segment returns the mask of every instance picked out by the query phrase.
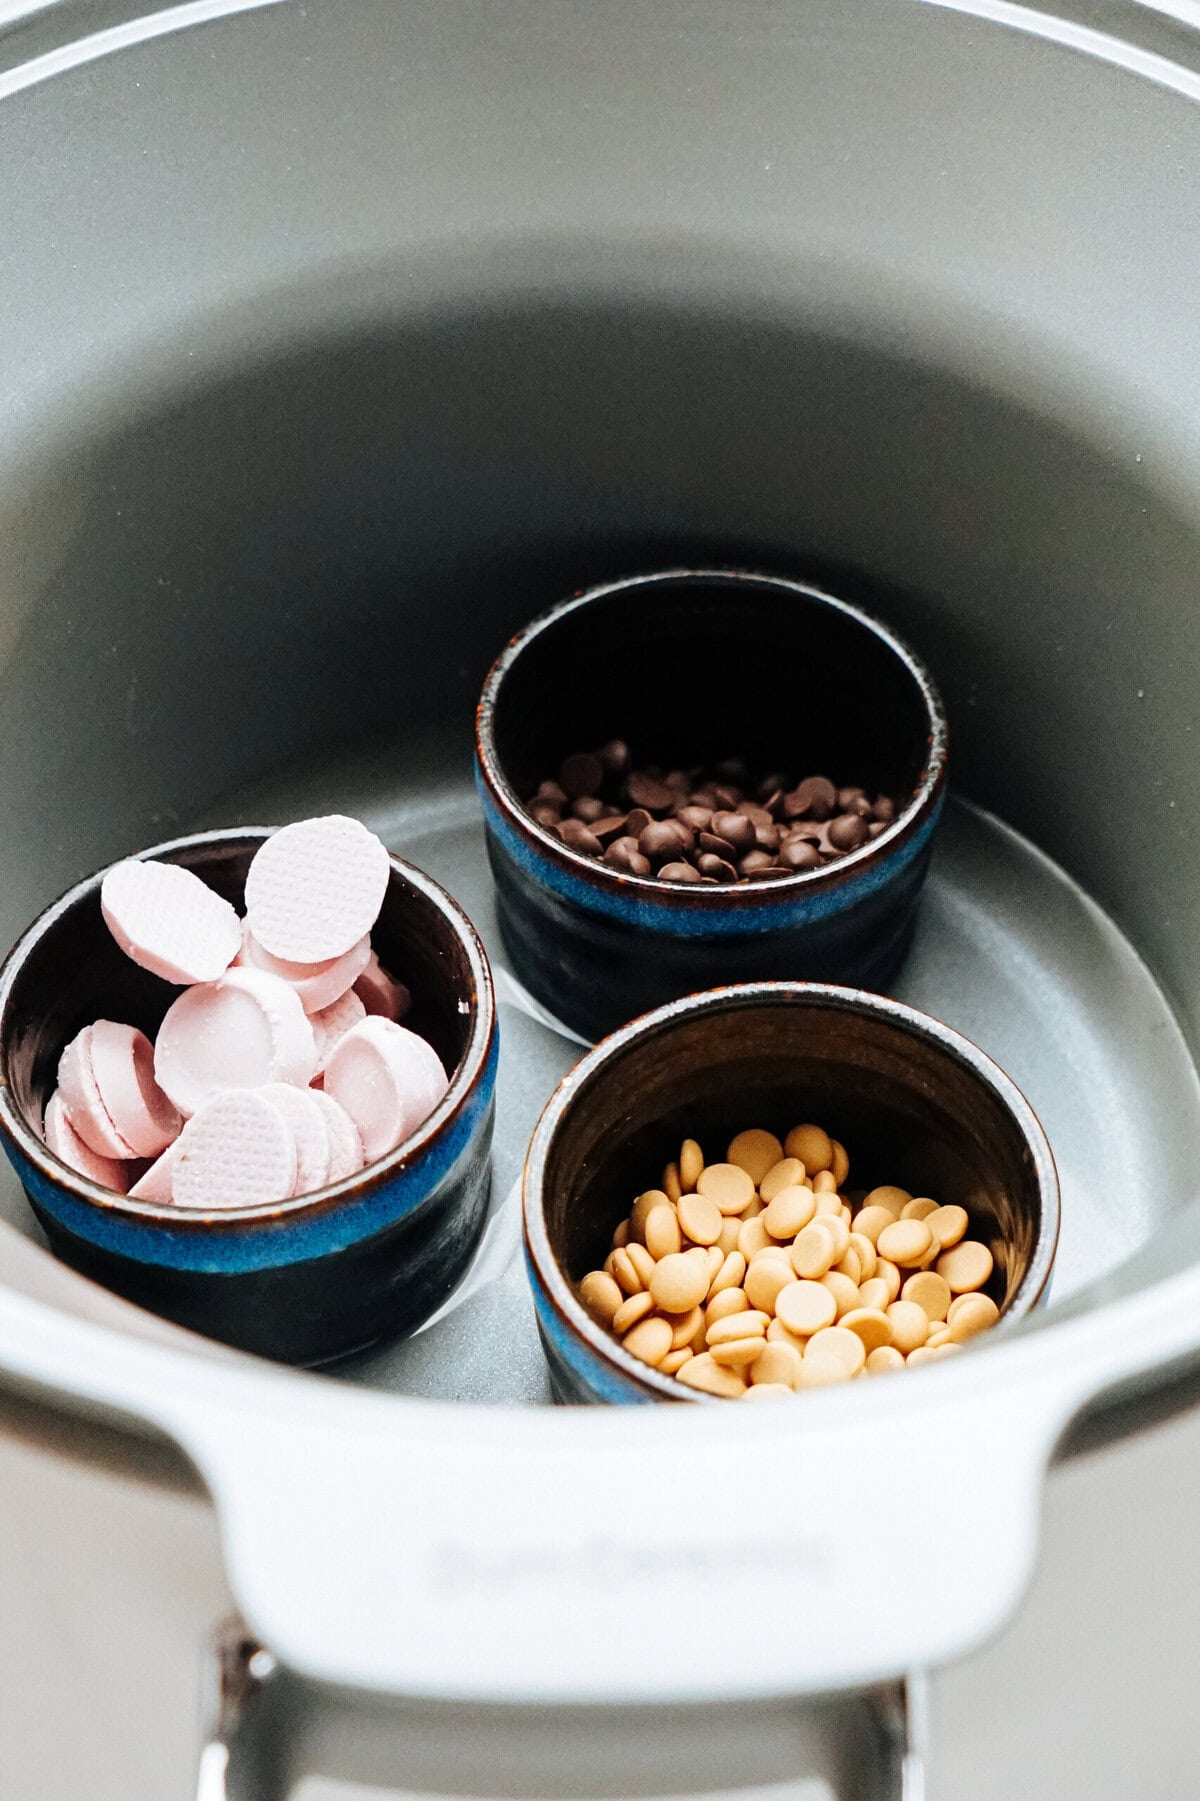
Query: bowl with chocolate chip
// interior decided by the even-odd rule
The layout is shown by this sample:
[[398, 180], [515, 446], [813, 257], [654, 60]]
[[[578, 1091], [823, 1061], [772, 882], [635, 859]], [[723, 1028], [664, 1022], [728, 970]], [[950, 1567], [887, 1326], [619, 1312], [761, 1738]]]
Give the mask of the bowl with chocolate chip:
[[775, 979], [829, 981], [882, 990], [893, 979], [908, 946], [946, 790], [948, 733], [943, 705], [927, 668], [886, 625], [844, 601], [795, 579], [721, 569], [664, 571], [604, 584], [573, 596], [520, 631], [491, 666], [477, 711], [476, 764], [500, 927], [515, 974], [536, 999], [569, 1028], [593, 1039], [647, 1008], [720, 983]]

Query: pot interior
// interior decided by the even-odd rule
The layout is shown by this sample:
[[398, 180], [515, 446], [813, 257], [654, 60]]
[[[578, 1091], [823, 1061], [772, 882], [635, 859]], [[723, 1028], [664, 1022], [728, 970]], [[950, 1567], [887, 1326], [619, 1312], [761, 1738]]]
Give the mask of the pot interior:
[[[338, 810], [358, 813], [456, 894], [502, 967], [470, 769], [472, 711], [486, 668], [513, 631], [565, 594], [617, 575], [690, 563], [778, 570], [864, 605], [910, 641], [940, 686], [950, 719], [952, 800], [913, 951], [895, 992], [962, 1029], [1010, 1073], [1041, 1117], [1061, 1170], [1063, 1226], [1051, 1306], [1092, 1306], [1195, 1255], [1200, 1099], [1192, 1051], [1200, 1018], [1200, 741], [1193, 729], [1200, 650], [1200, 454], [1181, 423], [1200, 414], [1197, 367], [1179, 320], [1200, 273], [1175, 170], [1200, 151], [1196, 108], [1104, 67], [921, 7], [881, 10], [874, 35], [835, 6], [815, 45], [760, 8], [762, 32], [727, 37], [704, 121], [646, 84], [667, 7], [627, 10], [626, 72], [609, 121], [670, 152], [653, 194], [625, 130], [568, 132], [552, 101], [571, 93], [579, 117], [603, 72], [582, 60], [576, 21], [546, 44], [529, 5], [509, 22], [538, 46], [538, 115], [563, 159], [545, 189], [512, 140], [517, 61], [497, 68], [485, 9], [474, 40], [449, 45], [438, 7], [356, 8], [362, 33], [263, 15], [136, 51], [164, 80], [135, 103], [152, 164], [111, 94], [126, 57], [22, 96], [8, 238], [25, 252], [2, 277], [15, 311], [0, 367], [15, 400], [0, 427], [0, 933], [10, 940], [68, 883], [129, 849], [198, 827]], [[439, 1328], [347, 1367], [346, 1376], [422, 1394], [536, 1400], [547, 1395], [522, 1271], [517, 1265]], [[496, 1185], [507, 1193], [541, 1105], [579, 1051], [503, 989]], [[690, 668], [686, 685], [663, 675], [663, 716], [721, 704], [720, 672]], [[68, 166], [90, 154], [113, 207], [99, 223], [78, 213]], [[808, 677], [762, 669], [758, 707], [803, 715]], [[1, 1188], [0, 1275], [15, 1235], [37, 1236], [14, 1181]], [[1103, 102], [1113, 122], [1102, 182], [1082, 153], [1085, 125]], [[264, 169], [287, 131], [296, 179], [273, 193]], [[707, 67], [694, 7], [676, 76]], [[956, 197], [937, 191], [930, 142], [949, 144]], [[247, 56], [274, 59], [270, 104], [246, 77]], [[856, 79], [852, 150], [833, 104]], [[204, 116], [224, 124], [202, 155], [187, 135]], [[83, 1284], [56, 1271], [57, 1303], [78, 1308]], [[228, 151], [238, 132], [256, 177], [249, 185]], [[433, 72], [452, 48], [457, 80], [438, 89]], [[113, 222], [131, 211], [140, 227], [117, 248]], [[427, 133], [418, 158], [396, 120]]]

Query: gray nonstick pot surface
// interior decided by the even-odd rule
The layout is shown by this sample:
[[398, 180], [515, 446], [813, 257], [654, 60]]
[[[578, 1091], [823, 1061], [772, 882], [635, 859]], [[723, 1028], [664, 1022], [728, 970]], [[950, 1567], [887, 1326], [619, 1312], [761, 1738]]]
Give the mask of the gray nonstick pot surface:
[[[1199, 234], [1200, 40], [1135, 8], [1115, 8], [1141, 56], [1114, 39], [928, 5], [421, 3], [254, 8], [92, 56], [44, 15], [0, 42], [0, 543], [0, 933], [11, 939], [56, 891], [129, 847], [195, 828], [337, 809], [357, 813], [456, 894], [503, 967], [470, 772], [470, 715], [483, 673], [508, 632], [566, 592], [611, 575], [688, 562], [798, 573], [877, 611], [913, 642], [937, 676], [952, 720], [954, 795], [900, 995], [966, 1031], [1008, 1070], [1039, 1112], [1060, 1164], [1063, 1230], [1049, 1306], [1012, 1343], [1023, 1382], [1092, 1357], [1089, 1320], [1107, 1308], [1129, 1358], [1098, 1362], [1045, 1417], [1039, 1458], [1082, 1402], [1194, 1354], [1167, 1280], [1198, 1269], [1200, 790], [1194, 696], [1200, 660]], [[179, 1435], [222, 1500], [215, 1420], [234, 1390], [205, 1391], [205, 1422], [170, 1415], [157, 1356], [256, 1398], [286, 1392], [300, 1432], [320, 1433], [350, 1384], [395, 1395], [496, 1404], [549, 1398], [520, 1262], [431, 1332], [320, 1377], [288, 1377], [205, 1349], [106, 1299], [44, 1258], [18, 1188], [0, 1185], [0, 1277], [24, 1310], [0, 1319], [0, 1361], [26, 1379], [61, 1384]], [[371, 1607], [285, 1623], [245, 1489], [224, 1515], [239, 1592], [302, 1668], [381, 1686], [407, 1679]], [[511, 1189], [536, 1114], [579, 1046], [536, 1018], [504, 983], [496, 1187]], [[379, 1450], [432, 1438], [483, 1460], [492, 1430], [454, 1409], [402, 1411], [354, 1414]], [[589, 1439], [634, 1426], [551, 1415], [528, 1428], [586, 1461]], [[1006, 1386], [1000, 1347], [974, 1354], [957, 1403]], [[848, 1645], [829, 1682], [902, 1668], [904, 1652], [885, 1645], [874, 1665]], [[932, 1655], [984, 1630], [1001, 1608], [995, 1596], [961, 1628], [931, 1632]], [[462, 1685], [505, 1698], [480, 1661]], [[952, 1397], [939, 1372], [926, 1391], [931, 1414]], [[433, 1648], [431, 1689], [454, 1682]], [[1155, 1320], [1162, 1349], [1136, 1350]]]

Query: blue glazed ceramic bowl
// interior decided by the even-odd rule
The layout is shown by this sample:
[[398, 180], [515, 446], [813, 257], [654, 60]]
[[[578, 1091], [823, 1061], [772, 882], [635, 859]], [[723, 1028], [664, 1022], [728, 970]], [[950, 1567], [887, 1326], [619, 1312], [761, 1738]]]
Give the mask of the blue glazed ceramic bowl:
[[699, 1140], [709, 1161], [719, 1160], [734, 1133], [756, 1125], [781, 1137], [802, 1120], [818, 1121], [849, 1150], [853, 1188], [893, 1183], [969, 1207], [973, 1236], [987, 1241], [996, 1265], [986, 1289], [1008, 1319], [1032, 1308], [1049, 1281], [1059, 1230], [1059, 1191], [1053, 1156], [1037, 1117], [1011, 1079], [974, 1044], [935, 1019], [896, 1001], [838, 986], [765, 983], [724, 988], [671, 1003], [622, 1028], [597, 1046], [564, 1078], [535, 1128], [523, 1175], [525, 1245], [540, 1334], [557, 1398], [570, 1402], [707, 1401], [704, 1397], [634, 1358], [590, 1317], [577, 1296], [577, 1284], [588, 1271], [602, 1267], [616, 1226], [690, 1136]]
[[[47, 1150], [38, 1129], [63, 1047], [83, 1025], [102, 1015], [136, 1025], [152, 1036], [177, 990], [134, 965], [117, 947], [102, 920], [99, 897], [103, 871], [80, 883], [49, 908], [19, 941], [0, 972], [0, 1137], [55, 1254], [79, 1271], [156, 1313], [239, 1348], [298, 1365], [322, 1362], [417, 1328], [448, 1295], [466, 1268], [482, 1231], [488, 1200], [498, 1038], [491, 977], [485, 951], [467, 917], [439, 886], [413, 866], [393, 856], [389, 885], [372, 940], [384, 965], [402, 973], [414, 999], [407, 1022], [434, 1045], [451, 1077], [447, 1094], [419, 1130], [388, 1156], [345, 1181], [281, 1204], [208, 1214], [122, 1197], [74, 1173]], [[240, 907], [247, 868], [267, 828], [183, 837], [139, 854], [183, 864]]]
[[[929, 672], [889, 630], [852, 606], [793, 580], [726, 570], [677, 570], [620, 580], [576, 595], [526, 627], [499, 656], [485, 683], [477, 715], [477, 772], [501, 929], [516, 974], [538, 1001], [571, 1028], [593, 1039], [645, 1009], [720, 982], [801, 978], [883, 989], [904, 958], [945, 792], [948, 728]], [[738, 755], [760, 770], [789, 769], [795, 778], [818, 771], [896, 798], [897, 816], [882, 834], [830, 865], [777, 879], [726, 887], [686, 885], [626, 874], [574, 850], [533, 819], [523, 804], [566, 755], [617, 738], [630, 743], [637, 761], [683, 768]]]

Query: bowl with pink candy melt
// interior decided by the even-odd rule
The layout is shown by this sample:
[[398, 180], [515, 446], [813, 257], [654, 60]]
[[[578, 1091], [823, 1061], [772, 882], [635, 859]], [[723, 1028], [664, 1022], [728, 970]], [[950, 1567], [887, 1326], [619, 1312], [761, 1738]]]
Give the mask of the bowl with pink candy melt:
[[452, 897], [353, 818], [331, 815], [282, 826], [191, 835], [120, 860], [72, 888], [28, 929], [0, 971], [0, 1136], [54, 1252], [76, 1269], [163, 1316], [240, 1348], [292, 1363], [320, 1363], [417, 1328], [460, 1280], [481, 1235], [487, 1207], [498, 1040], [490, 969], [479, 937]]

